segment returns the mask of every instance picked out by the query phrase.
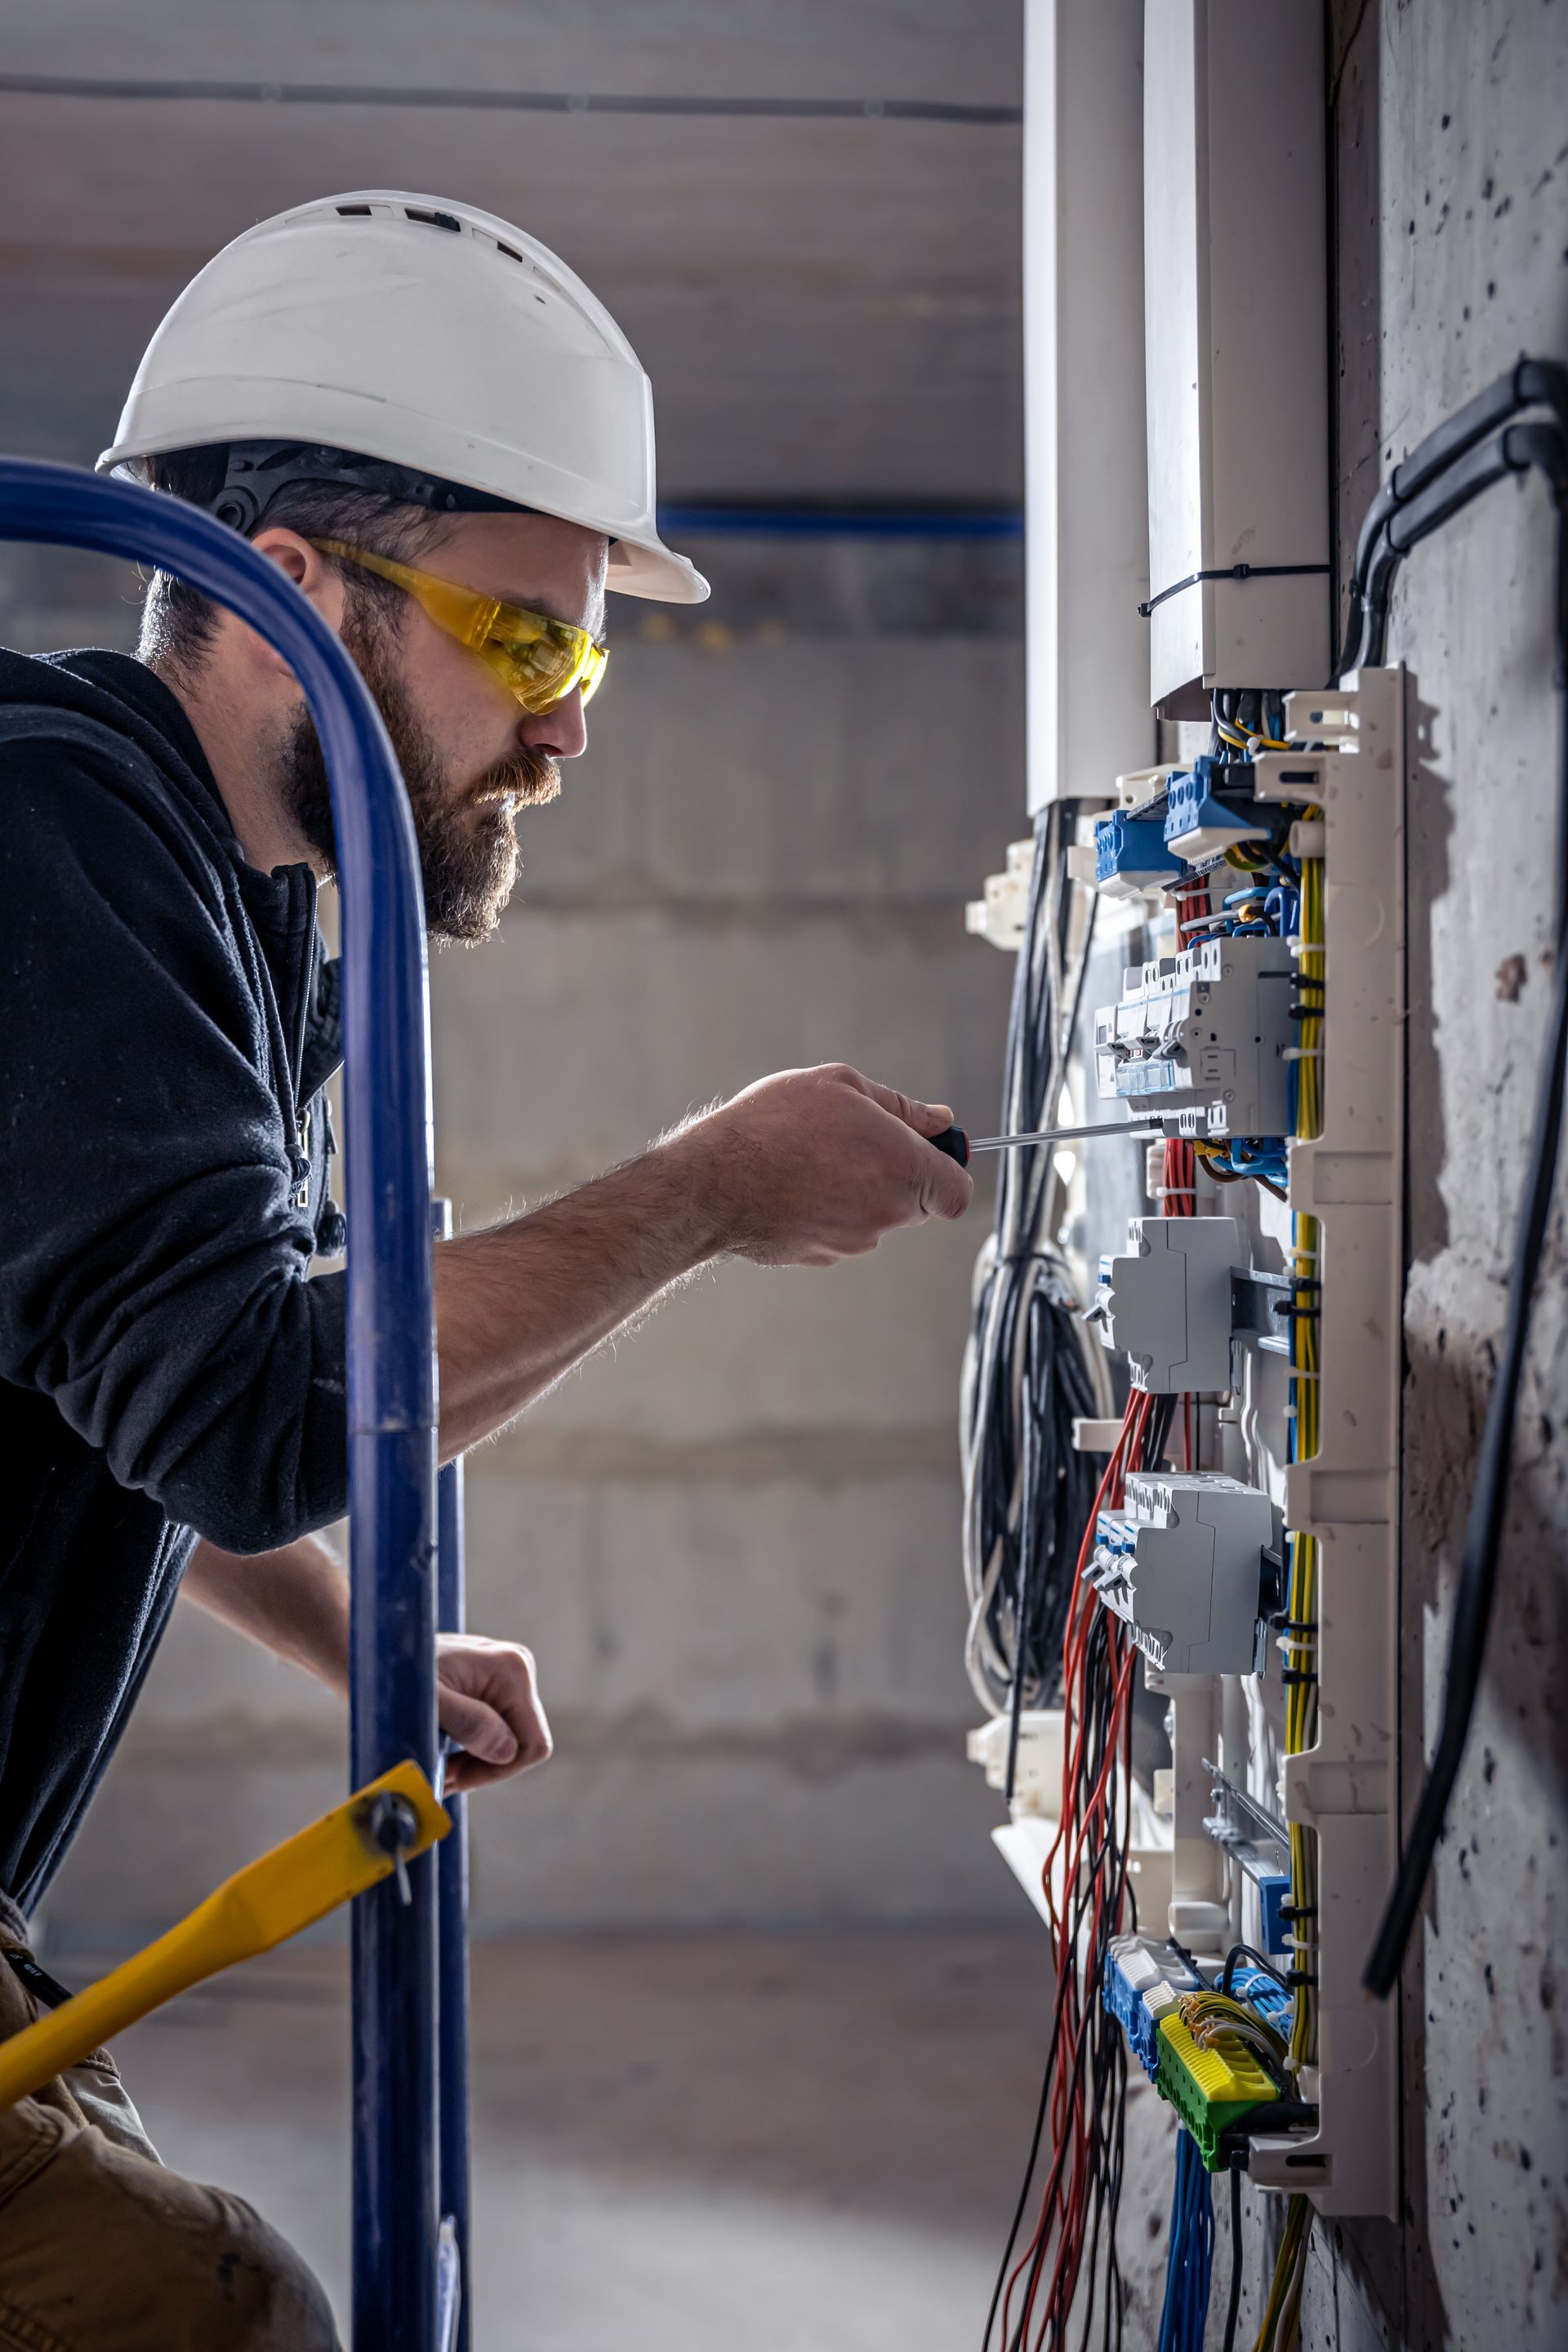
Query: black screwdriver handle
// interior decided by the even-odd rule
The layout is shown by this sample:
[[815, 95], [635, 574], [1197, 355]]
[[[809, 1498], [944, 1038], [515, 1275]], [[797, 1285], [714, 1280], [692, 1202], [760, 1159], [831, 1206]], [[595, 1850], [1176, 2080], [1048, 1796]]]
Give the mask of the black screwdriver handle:
[[935, 1149], [948, 1156], [962, 1167], [967, 1167], [970, 1159], [969, 1141], [965, 1131], [955, 1126], [952, 1126], [929, 1139]]

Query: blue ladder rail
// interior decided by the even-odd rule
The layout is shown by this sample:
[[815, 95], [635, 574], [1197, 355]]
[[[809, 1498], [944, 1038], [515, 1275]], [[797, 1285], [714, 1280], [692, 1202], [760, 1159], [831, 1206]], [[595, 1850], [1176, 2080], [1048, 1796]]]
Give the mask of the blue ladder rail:
[[[410, 1758], [434, 1780], [436, 1770], [437, 1476], [431, 1116], [426, 954], [419, 863], [405, 791], [380, 716], [349, 654], [285, 574], [225, 525], [168, 496], [62, 466], [0, 457], [0, 539], [72, 546], [158, 565], [237, 614], [289, 662], [311, 711], [331, 782], [342, 921], [351, 1553], [351, 1788]], [[467, 2113], [454, 2114], [463, 2074], [453, 2053], [445, 2070], [449, 2112], [438, 2136], [437, 1906], [449, 1906], [440, 1943], [454, 2007], [465, 1974], [460, 1846], [451, 1865], [424, 1855], [410, 1865], [406, 1904], [392, 1877], [353, 1906], [353, 2352], [456, 2352], [437, 2338], [437, 2218], [445, 2206], [460, 2245], [467, 2223]], [[460, 1488], [448, 1484], [447, 1599], [460, 1595]]]

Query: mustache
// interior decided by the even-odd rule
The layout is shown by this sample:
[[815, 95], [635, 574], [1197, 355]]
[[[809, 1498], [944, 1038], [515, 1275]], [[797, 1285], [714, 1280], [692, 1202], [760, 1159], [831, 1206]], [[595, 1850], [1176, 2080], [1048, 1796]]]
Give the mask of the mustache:
[[553, 758], [524, 746], [484, 772], [472, 788], [469, 796], [474, 802], [486, 802], [508, 796], [519, 806], [542, 806], [560, 797], [561, 781], [559, 762]]

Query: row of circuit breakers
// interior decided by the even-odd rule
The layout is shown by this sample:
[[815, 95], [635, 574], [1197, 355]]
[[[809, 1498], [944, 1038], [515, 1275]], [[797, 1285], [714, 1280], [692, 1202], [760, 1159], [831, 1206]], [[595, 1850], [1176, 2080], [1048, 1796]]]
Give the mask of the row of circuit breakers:
[[[1127, 968], [1120, 1001], [1094, 1014], [1094, 1076], [1100, 1097], [1163, 1118], [1169, 1133], [1244, 1151], [1235, 1172], [1284, 1174], [1300, 1021], [1296, 976], [1296, 893], [1262, 878], [1232, 891], [1192, 945]], [[1161, 1674], [1210, 1675], [1263, 1673], [1270, 1621], [1283, 1607], [1283, 1532], [1280, 1507], [1260, 1490], [1215, 1471], [1136, 1473], [1128, 1478], [1123, 1509], [1100, 1513], [1089, 1575], [1103, 1603], [1125, 1620], [1139, 1648]], [[1124, 1252], [1102, 1256], [1091, 1316], [1106, 1346], [1124, 1353], [1133, 1389], [1152, 1394], [1226, 1391], [1236, 1386], [1234, 1351], [1240, 1344], [1288, 1358], [1292, 1278], [1251, 1267], [1245, 1227], [1231, 1216], [1134, 1216]], [[1113, 898], [1168, 892], [1214, 868], [1232, 846], [1277, 840], [1300, 855], [1319, 850], [1319, 827], [1254, 802], [1250, 762], [1201, 758], [1142, 805], [1114, 812], [1095, 826], [1093, 882]]]

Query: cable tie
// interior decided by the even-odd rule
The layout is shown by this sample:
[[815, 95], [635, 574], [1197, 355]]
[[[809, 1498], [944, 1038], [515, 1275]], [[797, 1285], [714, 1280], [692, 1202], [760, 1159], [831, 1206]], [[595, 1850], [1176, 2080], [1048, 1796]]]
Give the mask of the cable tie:
[[1286, 1972], [1286, 1984], [1292, 1989], [1300, 1988], [1316, 1990], [1318, 1985], [1318, 1979], [1316, 1975], [1306, 1971], [1291, 1969]]
[[1305, 1669], [1281, 1669], [1281, 1683], [1287, 1685], [1308, 1685], [1316, 1684], [1320, 1678], [1315, 1672]]
[[[1147, 618], [1164, 602], [1205, 580], [1244, 580], [1254, 577], [1303, 576], [1327, 574], [1331, 569], [1328, 563], [1273, 565], [1257, 565], [1242, 562], [1230, 566], [1200, 570], [1168, 586], [1137, 607], [1140, 616]], [[1226, 721], [1225, 725], [1239, 732], [1234, 722]]]

